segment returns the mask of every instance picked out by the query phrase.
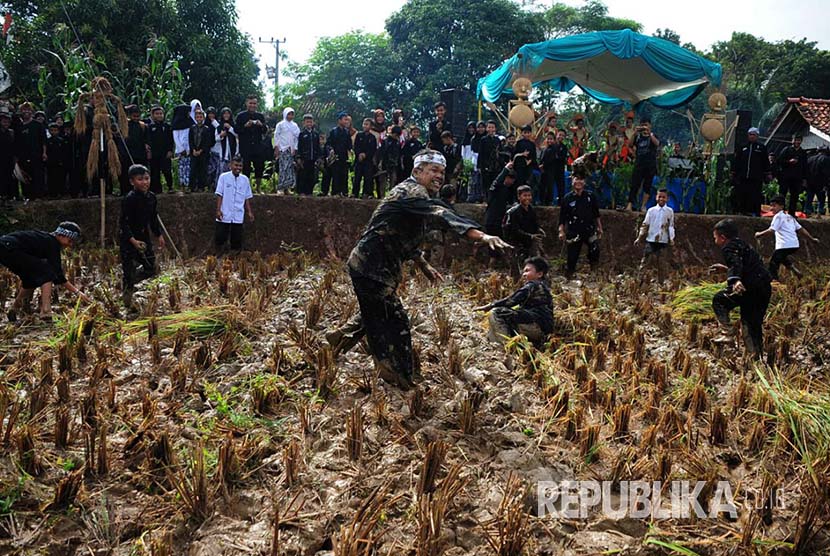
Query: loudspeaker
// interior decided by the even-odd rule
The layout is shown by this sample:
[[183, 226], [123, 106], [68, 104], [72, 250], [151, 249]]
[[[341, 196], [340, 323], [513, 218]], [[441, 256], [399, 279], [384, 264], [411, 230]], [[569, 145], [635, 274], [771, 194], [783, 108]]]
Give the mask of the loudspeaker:
[[441, 90], [440, 95], [441, 101], [445, 103], [447, 112], [445, 117], [446, 121], [450, 124], [453, 134], [457, 141], [462, 140], [465, 134], [465, 128], [467, 120], [467, 111], [469, 107], [467, 103], [468, 91], [458, 88]]
[[733, 154], [743, 148], [747, 143], [747, 133], [752, 124], [752, 110], [730, 110], [726, 112], [726, 135], [723, 153], [728, 154]]

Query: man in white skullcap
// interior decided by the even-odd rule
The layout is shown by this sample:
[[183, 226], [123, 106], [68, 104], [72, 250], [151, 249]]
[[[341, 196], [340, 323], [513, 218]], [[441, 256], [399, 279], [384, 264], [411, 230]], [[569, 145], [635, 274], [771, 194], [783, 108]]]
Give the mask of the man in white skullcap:
[[364, 232], [348, 258], [348, 266], [361, 313], [342, 328], [328, 333], [327, 339], [337, 353], [350, 349], [365, 335], [380, 378], [403, 389], [413, 387], [413, 358], [409, 319], [396, 292], [402, 278], [403, 261], [412, 260], [431, 281], [443, 280], [442, 276], [426, 262], [419, 248], [429, 230], [444, 228], [494, 249], [503, 249], [510, 246], [497, 237], [483, 233], [477, 223], [456, 213], [451, 207], [435, 197], [444, 183], [445, 158], [438, 151], [424, 150], [415, 155], [412, 175], [392, 189], [378, 206]]

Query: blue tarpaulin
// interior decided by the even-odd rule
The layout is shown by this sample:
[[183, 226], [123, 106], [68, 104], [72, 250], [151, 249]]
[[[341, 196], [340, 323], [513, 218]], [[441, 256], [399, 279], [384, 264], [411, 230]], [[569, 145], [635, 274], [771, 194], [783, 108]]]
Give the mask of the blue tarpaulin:
[[722, 77], [722, 69], [720, 65], [666, 40], [640, 34], [627, 29], [618, 31], [604, 31], [581, 34], [522, 46], [517, 53], [489, 75], [478, 80], [477, 95], [480, 100], [495, 102], [504, 94], [512, 95], [512, 83], [516, 77], [528, 77], [534, 85], [547, 84], [555, 90], [565, 92], [577, 85], [588, 95], [602, 103], [636, 105], [646, 100], [659, 108], [673, 108], [684, 105], [704, 90], [708, 83], [719, 87]]

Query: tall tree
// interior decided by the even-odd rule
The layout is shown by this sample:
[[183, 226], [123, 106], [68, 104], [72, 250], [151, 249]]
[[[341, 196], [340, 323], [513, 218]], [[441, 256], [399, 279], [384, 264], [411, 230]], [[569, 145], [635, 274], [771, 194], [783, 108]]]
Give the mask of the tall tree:
[[122, 91], [132, 95], [142, 78], [137, 69], [147, 62], [147, 50], [160, 39], [165, 39], [171, 60], [179, 62], [188, 96], [200, 95], [204, 103], [230, 103], [240, 107], [246, 93], [256, 89], [257, 66], [250, 40], [236, 28], [236, 13], [234, 0], [49, 0], [38, 2], [23, 0], [7, 0], [4, 7], [14, 15], [13, 40], [10, 45], [0, 45], [0, 57], [11, 75], [13, 84], [10, 94], [40, 103], [53, 99], [57, 92], [38, 78], [44, 72], [53, 76], [55, 84], [64, 84], [60, 59], [69, 51], [80, 47], [99, 63], [98, 69], [106, 69]]
[[360, 31], [354, 31], [335, 37], [325, 37], [320, 39], [306, 62], [302, 64], [289, 63], [287, 74], [293, 78], [293, 83], [280, 91], [281, 101], [285, 104], [292, 104], [295, 109], [314, 112], [319, 117], [330, 120], [334, 112], [341, 110], [349, 111], [357, 118], [378, 106], [386, 108], [399, 107], [400, 84], [402, 80], [397, 53], [390, 50], [389, 38], [385, 33], [373, 34]]
[[474, 92], [477, 80], [513, 54], [522, 44], [543, 40], [541, 20], [538, 14], [524, 11], [515, 3], [508, 0], [411, 0], [385, 22], [392, 48], [400, 59], [399, 71], [403, 79], [401, 86], [401, 101], [412, 108], [416, 115], [424, 119], [428, 115], [440, 89], [460, 87]]
[[586, 32], [630, 29], [638, 32], [642, 30], [642, 25], [636, 21], [624, 18], [616, 18], [608, 15], [608, 7], [599, 0], [589, 0], [582, 6], [576, 7], [560, 2], [554, 2], [542, 15], [545, 37], [549, 39]]

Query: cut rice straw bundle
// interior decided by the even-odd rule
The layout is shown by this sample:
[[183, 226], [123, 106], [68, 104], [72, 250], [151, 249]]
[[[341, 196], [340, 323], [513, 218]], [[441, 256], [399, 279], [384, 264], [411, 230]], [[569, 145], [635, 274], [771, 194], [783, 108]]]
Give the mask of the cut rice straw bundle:
[[698, 322], [702, 322], [714, 320], [715, 316], [712, 307], [712, 300], [715, 294], [723, 288], [723, 283], [717, 283], [703, 282], [705, 283], [684, 288], [676, 292], [671, 300], [672, 316], [675, 319]]
[[[158, 337], [167, 338], [175, 336], [180, 330], [185, 329], [191, 337], [200, 338], [206, 338], [221, 334], [228, 331], [240, 331], [246, 328], [243, 317], [235, 306], [227, 305], [203, 307], [159, 317], [152, 317], [156, 321]], [[147, 330], [149, 319], [138, 319], [124, 324], [124, 330], [126, 334], [147, 334]]]

